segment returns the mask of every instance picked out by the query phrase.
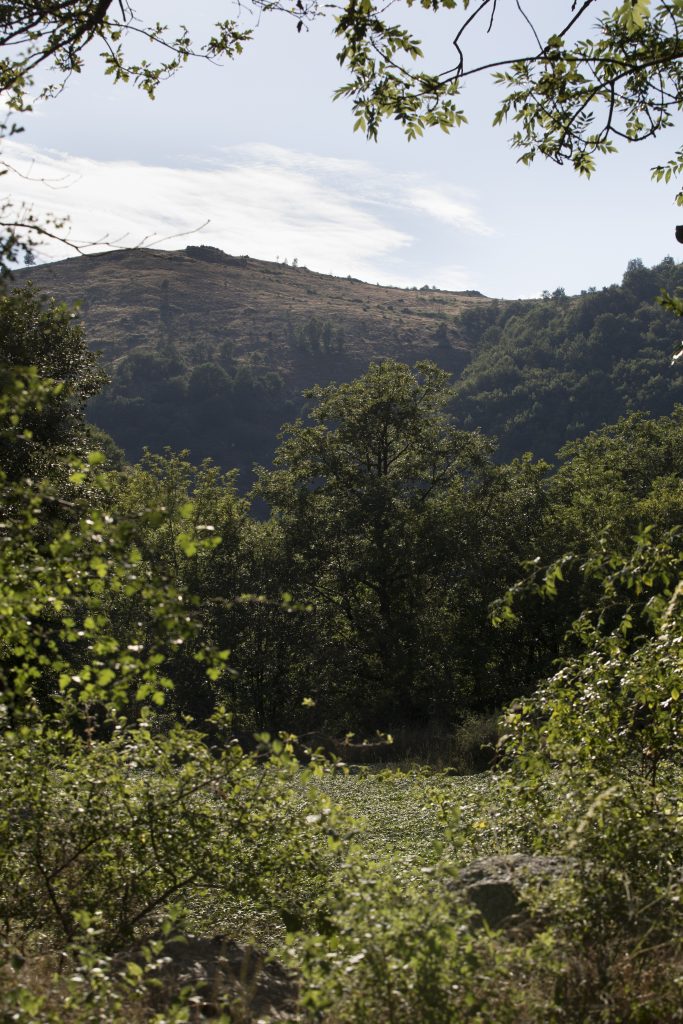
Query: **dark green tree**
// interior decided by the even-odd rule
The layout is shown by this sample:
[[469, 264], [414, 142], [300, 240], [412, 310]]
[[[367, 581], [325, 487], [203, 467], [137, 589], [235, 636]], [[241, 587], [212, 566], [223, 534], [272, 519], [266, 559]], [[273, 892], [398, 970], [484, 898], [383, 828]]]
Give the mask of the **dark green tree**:
[[457, 323], [474, 355], [457, 384], [457, 423], [469, 429], [478, 428], [500, 439], [500, 456], [508, 459], [526, 450], [551, 461], [563, 445], [639, 409], [656, 416], [669, 415], [677, 402], [683, 401], [683, 379], [672, 357], [680, 346], [680, 325], [655, 299], [662, 289], [677, 290], [683, 283], [683, 265], [668, 259], [648, 269], [639, 260], [630, 261], [621, 285], [590, 291], [570, 300], [550, 296], [542, 300], [496, 304], [466, 311]]
[[[601, 600], [601, 573], [587, 571], [586, 566], [594, 562], [601, 566], [627, 557], [641, 532], [644, 546], [652, 545], [665, 536], [674, 554], [680, 555], [681, 539], [676, 530], [683, 521], [683, 410], [679, 406], [671, 417], [650, 418], [639, 412], [567, 445], [559, 452], [560, 466], [547, 483], [547, 503], [527, 579], [514, 591], [520, 614], [512, 634], [513, 650], [520, 651], [519, 636], [532, 640], [535, 657], [529, 664], [529, 678], [539, 681], [543, 667], [548, 671], [554, 657], [575, 658], [580, 647], [572, 623], [588, 608], [597, 608]], [[617, 588], [603, 614], [603, 626], [610, 626], [621, 617], [643, 615], [651, 598], [650, 586], [625, 594], [624, 588]], [[538, 592], [555, 600], [539, 602], [529, 594]]]
[[351, 384], [315, 388], [308, 394], [314, 403], [307, 425], [299, 421], [285, 429], [273, 472], [262, 471], [255, 492], [268, 503], [282, 540], [289, 590], [315, 607], [310, 628], [316, 635], [309, 681], [333, 721], [366, 728], [404, 723], [422, 724], [440, 716], [452, 717], [471, 700], [478, 662], [491, 656], [482, 650], [488, 602], [500, 591], [501, 581], [527, 545], [539, 500], [541, 469], [530, 464], [500, 470], [491, 460], [493, 444], [479, 435], [455, 429], [446, 410], [452, 395], [448, 374], [427, 362], [413, 368], [385, 361]]
[[634, 414], [566, 446], [558, 453], [562, 463], [551, 483], [551, 532], [558, 550], [570, 550], [585, 554], [593, 550], [598, 536], [606, 538], [613, 549], [624, 551], [640, 528], [650, 524], [662, 532], [680, 525], [683, 520], [683, 407], [678, 406], [672, 416], [652, 419], [641, 413]]
[[0, 467], [10, 481], [25, 477], [37, 478], [64, 474], [66, 456], [83, 457], [89, 448], [96, 447], [86, 425], [85, 414], [87, 401], [100, 391], [107, 378], [96, 357], [86, 346], [83, 329], [74, 312], [50, 299], [44, 301], [30, 285], [0, 297], [0, 373], [8, 381], [16, 369], [34, 366], [41, 381], [53, 381], [57, 387], [49, 390], [39, 408], [25, 407], [11, 434], [0, 433]]

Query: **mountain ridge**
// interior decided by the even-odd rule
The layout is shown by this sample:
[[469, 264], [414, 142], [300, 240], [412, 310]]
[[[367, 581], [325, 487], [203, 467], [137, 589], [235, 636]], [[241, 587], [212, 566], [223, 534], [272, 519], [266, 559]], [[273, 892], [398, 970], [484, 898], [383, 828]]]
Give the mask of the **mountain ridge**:
[[[473, 290], [454, 292], [427, 287], [411, 288], [374, 284], [350, 277], [337, 277], [290, 265], [260, 260], [247, 256], [233, 256], [211, 246], [189, 246], [182, 250], [125, 249], [76, 257], [15, 271], [14, 277], [20, 285], [32, 279], [41, 289], [53, 288], [65, 302], [81, 301], [81, 313], [88, 329], [97, 336], [100, 325], [106, 325], [101, 347], [106, 359], [122, 355], [121, 332], [131, 328], [125, 349], [146, 342], [156, 342], [168, 322], [180, 317], [173, 329], [193, 325], [201, 338], [217, 327], [238, 339], [259, 330], [265, 335], [289, 316], [294, 326], [306, 325], [307, 317], [322, 312], [329, 319], [343, 313], [349, 336], [344, 347], [352, 353], [359, 351], [351, 333], [369, 342], [372, 358], [380, 358], [396, 347], [396, 342], [410, 346], [410, 329], [416, 333], [417, 349], [429, 349], [429, 328], [449, 321], [469, 305], [493, 301]], [[124, 278], [129, 313], [121, 319], [121, 302], [110, 303]], [[273, 300], [283, 301], [278, 313], [273, 317]], [[215, 326], [212, 318], [220, 314], [227, 320]], [[126, 274], [136, 274], [132, 289]], [[212, 301], [206, 302], [208, 292], [212, 292]], [[461, 347], [454, 332], [455, 347]]]
[[[130, 458], [137, 458], [143, 445], [191, 448], [194, 459], [209, 455], [224, 465], [249, 471], [253, 461], [268, 461], [280, 424], [298, 415], [303, 407], [302, 392], [313, 384], [349, 380], [365, 371], [370, 362], [392, 357], [410, 363], [427, 358], [458, 375], [471, 356], [456, 327], [461, 311], [492, 301], [477, 293], [373, 285], [353, 278], [337, 278], [299, 267], [231, 255], [209, 246], [192, 246], [176, 251], [133, 249], [76, 257], [15, 272], [15, 286], [32, 282], [39, 292], [70, 304], [78, 303], [89, 346], [100, 352], [113, 381], [107, 396], [91, 404], [91, 417], [122, 444]], [[192, 392], [206, 387], [218, 404], [236, 403], [235, 416], [214, 416], [214, 429], [230, 436], [211, 438], [205, 408], [178, 410], [183, 379]], [[152, 424], [155, 404], [174, 407], [165, 411], [166, 436]], [[154, 378], [165, 381], [165, 388], [154, 387]], [[248, 405], [258, 403], [258, 417]]]
[[448, 292], [428, 287], [405, 289], [319, 274], [300, 267], [230, 255], [210, 246], [188, 246], [184, 251], [128, 250], [79, 257], [16, 272], [15, 286], [32, 280], [38, 292], [72, 304], [78, 300], [89, 346], [100, 351], [112, 381], [105, 393], [90, 404], [89, 417], [112, 435], [134, 461], [144, 448], [189, 450], [195, 463], [208, 456], [225, 469], [238, 468], [247, 487], [254, 462], [269, 465], [281, 425], [306, 413], [305, 390], [313, 385], [349, 381], [365, 372], [370, 363], [389, 358], [408, 363], [429, 359], [453, 375], [455, 386], [454, 418], [459, 427], [486, 432], [500, 440], [499, 459], [508, 460], [529, 451], [550, 461], [564, 444], [634, 411], [667, 416], [683, 398], [683, 376], [670, 360], [680, 346], [680, 322], [656, 302], [661, 289], [683, 290], [683, 265], [668, 257], [651, 269], [630, 260], [621, 283], [567, 297], [562, 289], [536, 300], [496, 300], [471, 292]]

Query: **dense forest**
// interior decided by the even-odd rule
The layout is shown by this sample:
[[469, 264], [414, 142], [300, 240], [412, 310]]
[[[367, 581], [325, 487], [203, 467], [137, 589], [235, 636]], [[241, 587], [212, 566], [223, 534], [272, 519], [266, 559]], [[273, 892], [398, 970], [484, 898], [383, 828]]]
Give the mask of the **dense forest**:
[[460, 370], [469, 357], [453, 328], [458, 311], [486, 300], [481, 295], [440, 291], [428, 287], [399, 289], [316, 273], [304, 267], [231, 256], [211, 246], [190, 246], [181, 251], [126, 250], [71, 259], [15, 272], [16, 283], [33, 282], [38, 292], [78, 305], [91, 347], [101, 353], [112, 383], [89, 408], [91, 417], [113, 435], [133, 462], [139, 458], [144, 445], [161, 452], [165, 445], [191, 450], [195, 462], [209, 456], [225, 468], [240, 467], [242, 486], [249, 480], [253, 463], [271, 462], [277, 433], [283, 421], [294, 419], [302, 410], [304, 389], [319, 383], [351, 380], [368, 368], [369, 362], [390, 358], [412, 363], [420, 359], [433, 359], [450, 372]]
[[656, 416], [670, 413], [674, 405], [683, 400], [681, 372], [671, 363], [680, 341], [680, 324], [657, 301], [663, 290], [673, 293], [683, 285], [683, 265], [669, 258], [649, 269], [639, 260], [630, 260], [620, 285], [590, 290], [572, 298], [559, 290], [536, 301], [484, 305], [462, 312], [458, 326], [473, 358], [462, 375], [457, 391], [457, 420], [469, 429], [477, 427], [499, 439], [501, 456], [507, 459], [527, 450], [550, 460], [563, 444], [638, 410]]
[[[187, 644], [169, 663], [174, 711], [203, 721], [220, 698], [242, 731], [319, 730], [338, 737], [350, 731], [367, 739], [378, 732], [448, 734], [471, 713], [493, 713], [515, 697], [532, 692], [567, 646], [563, 638], [587, 596], [579, 577], [567, 581], [560, 600], [534, 612], [531, 621], [493, 627], [490, 611], [536, 557], [547, 565], [568, 550], [587, 558], [605, 537], [620, 548], [646, 523], [665, 531], [682, 522], [683, 417], [681, 410], [652, 419], [638, 412], [562, 447], [555, 466], [527, 455], [503, 462], [494, 442], [479, 432], [460, 429], [450, 410], [459, 407], [461, 387], [433, 363], [380, 362], [350, 384], [318, 386], [306, 393], [307, 417], [284, 426], [271, 468], [257, 468], [253, 489], [240, 495], [236, 473], [206, 460], [194, 465], [185, 451], [147, 452], [137, 465], [126, 466], [111, 439], [83, 421], [83, 411], [106, 380], [79, 327], [62, 306], [43, 306], [30, 288], [3, 298], [0, 323], [7, 361], [16, 366], [37, 365], [46, 376], [68, 381], [69, 397], [35, 419], [30, 447], [13, 445], [4, 462], [13, 478], [41, 476], [57, 454], [85, 453], [91, 443], [103, 448], [115, 477], [116, 513], [133, 519], [156, 507], [162, 510], [134, 538], [143, 563], [191, 593], [202, 625], [198, 643], [230, 648], [232, 680], [213, 687]], [[512, 317], [488, 334], [513, 330], [524, 338], [539, 311], [537, 306], [524, 318]], [[148, 614], [126, 599], [108, 609], [113, 621]], [[197, 544], [207, 529], [221, 537], [220, 546], [197, 552]], [[198, 405], [211, 411], [205, 392]]]

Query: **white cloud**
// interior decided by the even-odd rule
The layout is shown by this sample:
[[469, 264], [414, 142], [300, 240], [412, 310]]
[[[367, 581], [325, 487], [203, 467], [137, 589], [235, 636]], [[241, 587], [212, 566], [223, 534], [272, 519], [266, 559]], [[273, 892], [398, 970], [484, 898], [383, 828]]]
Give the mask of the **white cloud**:
[[[327, 158], [268, 145], [241, 146], [220, 151], [214, 160], [193, 161], [189, 167], [152, 166], [130, 161], [107, 162], [51, 151], [40, 152], [20, 142], [6, 142], [3, 157], [24, 176], [8, 175], [4, 180], [15, 203], [32, 203], [37, 213], [67, 214], [70, 219], [70, 238], [81, 244], [103, 240], [120, 245], [162, 244], [167, 248], [184, 246], [188, 241], [216, 245], [228, 252], [266, 259], [293, 258], [315, 270], [396, 284], [413, 283], [408, 254], [415, 241], [415, 213], [426, 215], [443, 225], [479, 235], [491, 233], [468, 200], [454, 198], [453, 189], [418, 187], [410, 175], [382, 173], [361, 161]], [[39, 255], [51, 259], [69, 254], [57, 243], [46, 243]], [[195, 231], [194, 238], [172, 237]]]
[[493, 229], [482, 221], [471, 204], [456, 199], [443, 190], [432, 188], [416, 188], [409, 191], [408, 196], [408, 203], [418, 210], [452, 227], [462, 230], [485, 236], [494, 234]]

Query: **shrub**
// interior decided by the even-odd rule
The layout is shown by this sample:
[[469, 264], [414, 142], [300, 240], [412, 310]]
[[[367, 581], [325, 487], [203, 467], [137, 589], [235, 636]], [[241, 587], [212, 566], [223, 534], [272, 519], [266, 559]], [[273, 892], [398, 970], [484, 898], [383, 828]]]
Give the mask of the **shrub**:
[[[0, 870], [0, 980], [3, 1020], [93, 1020], [63, 977], [57, 987], [70, 1011], [59, 1017], [46, 963], [77, 971], [84, 948], [91, 959], [85, 978], [101, 1020], [116, 1020], [118, 994], [129, 983], [124, 976], [112, 979], [110, 1006], [93, 966], [101, 952], [111, 953], [154, 932], [174, 908], [195, 916], [210, 899], [213, 913], [229, 926], [228, 905], [232, 899], [286, 914], [294, 906], [301, 916], [338, 846], [336, 817], [323, 797], [314, 798], [306, 784], [319, 763], [302, 773], [286, 740], [263, 741], [260, 751], [249, 755], [229, 740], [229, 717], [217, 709], [210, 721], [211, 742], [186, 719], [169, 726], [156, 718], [171, 684], [163, 669], [173, 650], [198, 635], [191, 599], [150, 567], [143, 567], [132, 537], [141, 520], [158, 521], [158, 511], [139, 512], [137, 522], [107, 513], [109, 479], [98, 470], [105, 456], [95, 452], [86, 463], [71, 464], [69, 502], [47, 481], [0, 481], [4, 509], [0, 532]], [[16, 375], [0, 397], [0, 427], [7, 435], [22, 429], [22, 410], [50, 398], [52, 384], [29, 372]], [[146, 622], [112, 618], [112, 595], [134, 597], [148, 607]], [[214, 683], [225, 672], [227, 652], [200, 648], [195, 656]], [[27, 960], [48, 988], [43, 994], [12, 980], [12, 964]], [[187, 536], [183, 542], [188, 558], [217, 542]], [[38, 531], [46, 506], [66, 510]]]

